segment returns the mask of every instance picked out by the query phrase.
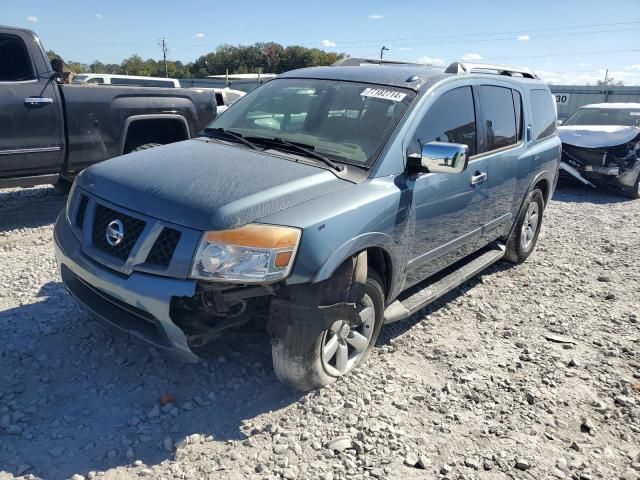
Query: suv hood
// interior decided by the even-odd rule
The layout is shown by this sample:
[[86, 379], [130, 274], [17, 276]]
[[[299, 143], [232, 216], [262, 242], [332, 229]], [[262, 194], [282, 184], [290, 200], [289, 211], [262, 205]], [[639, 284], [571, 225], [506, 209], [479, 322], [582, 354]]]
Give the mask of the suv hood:
[[296, 162], [271, 154], [201, 139], [194, 139], [125, 155], [103, 162], [84, 171], [76, 180], [79, 187], [110, 202], [158, 219], [199, 230], [219, 230], [237, 227], [287, 208], [348, 187], [352, 183], [340, 179], [330, 172], [322, 168]]
[[574, 126], [560, 126], [558, 129], [558, 134], [562, 142], [574, 146], [586, 148], [599, 148], [620, 145], [634, 140], [640, 133], [640, 128], [630, 126], [586, 125], [578, 125]]

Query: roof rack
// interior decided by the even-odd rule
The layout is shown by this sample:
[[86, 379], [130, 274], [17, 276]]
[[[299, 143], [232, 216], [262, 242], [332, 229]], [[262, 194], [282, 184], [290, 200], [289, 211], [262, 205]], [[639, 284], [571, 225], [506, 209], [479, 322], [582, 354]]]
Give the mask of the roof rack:
[[492, 73], [500, 75], [513, 76], [520, 76], [526, 78], [535, 79], [539, 78], [531, 69], [519, 69], [505, 66], [497, 65], [470, 63], [454, 62], [448, 66], [444, 73], [464, 74], [477, 73]]
[[363, 64], [382, 65], [419, 65], [424, 66], [426, 65], [414, 62], [391, 60], [384, 60], [367, 58], [349, 57], [345, 57], [333, 63], [331, 66], [359, 66]]

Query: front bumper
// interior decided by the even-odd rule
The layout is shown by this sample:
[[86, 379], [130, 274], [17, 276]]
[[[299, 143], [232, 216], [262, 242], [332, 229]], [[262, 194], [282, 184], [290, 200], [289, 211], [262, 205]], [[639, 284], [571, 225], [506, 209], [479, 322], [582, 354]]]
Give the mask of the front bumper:
[[185, 334], [171, 319], [170, 314], [171, 297], [193, 297], [196, 291], [196, 282], [192, 280], [176, 279], [139, 272], [134, 272], [127, 276], [113, 271], [93, 261], [82, 252], [80, 242], [70, 229], [63, 211], [57, 220], [54, 231], [56, 259], [64, 285], [77, 301], [101, 320], [133, 335], [162, 349], [170, 351], [183, 360], [189, 362], [195, 362], [199, 359], [189, 348]]

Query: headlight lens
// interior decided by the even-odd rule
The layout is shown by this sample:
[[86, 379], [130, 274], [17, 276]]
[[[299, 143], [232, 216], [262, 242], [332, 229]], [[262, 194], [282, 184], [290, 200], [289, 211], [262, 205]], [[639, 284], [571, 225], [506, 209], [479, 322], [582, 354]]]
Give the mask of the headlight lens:
[[258, 224], [250, 224], [240, 228], [222, 231], [206, 232], [201, 241], [192, 266], [191, 277], [204, 280], [246, 283], [273, 282], [285, 278], [291, 270], [301, 235], [301, 230], [296, 228]]

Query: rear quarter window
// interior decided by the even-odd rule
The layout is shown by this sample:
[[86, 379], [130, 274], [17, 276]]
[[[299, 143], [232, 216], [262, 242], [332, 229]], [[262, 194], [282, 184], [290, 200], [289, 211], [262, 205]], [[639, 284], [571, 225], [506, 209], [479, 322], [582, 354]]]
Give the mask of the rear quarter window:
[[540, 89], [530, 91], [530, 96], [532, 108], [532, 117], [533, 139], [540, 140], [553, 135], [556, 133], [556, 113], [554, 105], [554, 99], [549, 91]]

